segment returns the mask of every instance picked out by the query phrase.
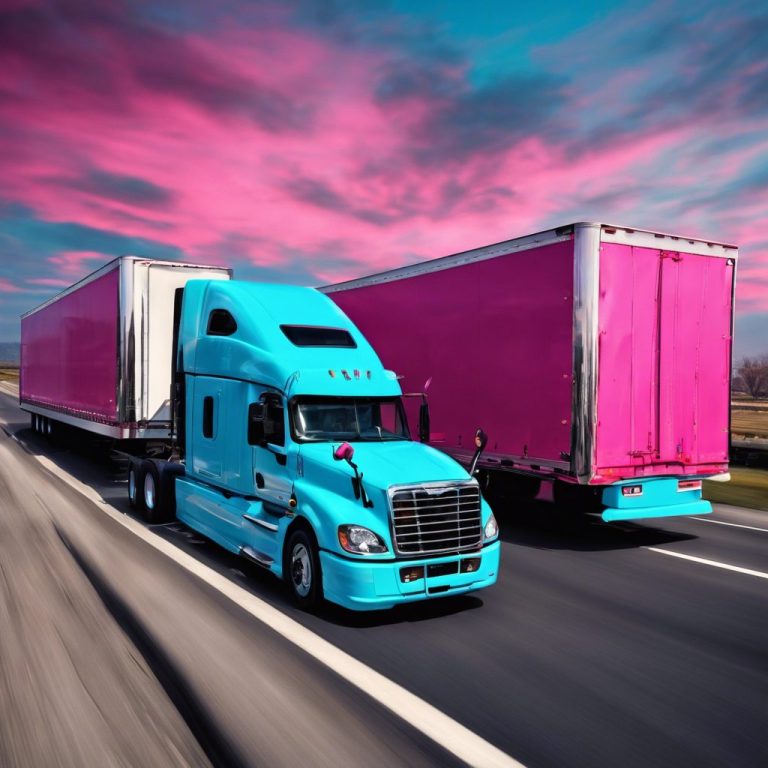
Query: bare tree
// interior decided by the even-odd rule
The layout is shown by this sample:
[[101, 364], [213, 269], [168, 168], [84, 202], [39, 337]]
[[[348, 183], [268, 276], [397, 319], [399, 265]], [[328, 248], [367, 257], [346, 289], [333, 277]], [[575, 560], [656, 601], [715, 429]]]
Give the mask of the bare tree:
[[764, 393], [768, 393], [768, 356], [764, 356], [760, 358], [744, 358], [741, 365], [738, 370], [738, 374], [743, 382], [746, 389], [753, 398], [757, 398]]

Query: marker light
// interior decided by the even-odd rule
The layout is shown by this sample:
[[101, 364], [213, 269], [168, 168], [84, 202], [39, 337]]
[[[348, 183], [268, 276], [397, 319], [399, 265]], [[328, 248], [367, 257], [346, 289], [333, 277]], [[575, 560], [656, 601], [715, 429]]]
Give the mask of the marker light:
[[683, 491], [701, 490], [702, 486], [702, 480], [679, 480], [678, 483], [678, 492]]
[[470, 573], [478, 571], [480, 567], [481, 563], [481, 558], [477, 557], [475, 558], [466, 558], [461, 560], [460, 565], [460, 569], [461, 573]]
[[424, 566], [408, 566], [400, 569], [400, 580], [404, 583], [409, 583], [424, 578]]

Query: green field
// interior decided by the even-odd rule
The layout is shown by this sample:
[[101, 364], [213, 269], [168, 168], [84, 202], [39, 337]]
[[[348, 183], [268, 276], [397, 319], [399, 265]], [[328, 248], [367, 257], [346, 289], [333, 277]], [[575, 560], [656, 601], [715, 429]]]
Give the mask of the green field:
[[739, 467], [730, 467], [731, 478], [730, 482], [722, 482], [704, 481], [703, 496], [709, 501], [758, 509], [768, 510], [768, 471], [764, 470]]

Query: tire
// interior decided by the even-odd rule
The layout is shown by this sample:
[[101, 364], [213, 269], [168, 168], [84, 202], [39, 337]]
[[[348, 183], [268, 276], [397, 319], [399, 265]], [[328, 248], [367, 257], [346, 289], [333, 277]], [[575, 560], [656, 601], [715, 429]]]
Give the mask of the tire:
[[148, 523], [152, 524], [163, 522], [163, 490], [159, 471], [157, 465], [152, 461], [146, 460], [141, 463], [139, 476], [140, 480], [139, 489], [141, 496], [141, 508], [142, 516]]
[[570, 511], [576, 514], [592, 514], [601, 512], [603, 508], [601, 497], [602, 488], [567, 483], [560, 480], [554, 480], [553, 495], [556, 506], [568, 507]]
[[292, 602], [298, 607], [304, 610], [315, 608], [321, 603], [323, 597], [322, 582], [322, 576], [316, 543], [313, 535], [308, 531], [302, 528], [297, 528], [290, 536], [287, 542], [284, 553], [284, 578], [288, 586]]
[[130, 460], [128, 471], [128, 498], [129, 504], [132, 509], [136, 509], [140, 508], [141, 499], [139, 491], [140, 469], [136, 462]]
[[143, 519], [150, 524], [158, 524], [168, 522], [175, 518], [175, 477], [183, 473], [183, 466], [178, 464], [171, 464], [161, 461], [144, 460], [140, 463], [138, 488], [140, 495], [139, 501]]
[[530, 505], [526, 502], [531, 502], [537, 495], [540, 489], [541, 481], [537, 478], [504, 471], [493, 470], [488, 473], [487, 469], [484, 476], [480, 478], [482, 494], [491, 506], [497, 516], [518, 516], [526, 511]]
[[541, 480], [537, 478], [530, 476], [505, 473], [503, 477], [502, 486], [502, 492], [506, 497], [521, 501], [525, 500], [528, 501], [534, 499], [539, 492], [541, 485]]

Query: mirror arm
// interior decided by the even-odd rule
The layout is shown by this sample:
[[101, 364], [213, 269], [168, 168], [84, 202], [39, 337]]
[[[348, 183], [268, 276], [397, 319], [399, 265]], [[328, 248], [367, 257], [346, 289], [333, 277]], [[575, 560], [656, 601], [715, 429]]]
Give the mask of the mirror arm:
[[488, 438], [482, 429], [478, 429], [475, 436], [475, 440], [476, 448], [468, 471], [470, 476], [474, 476], [478, 461], [487, 443]]

